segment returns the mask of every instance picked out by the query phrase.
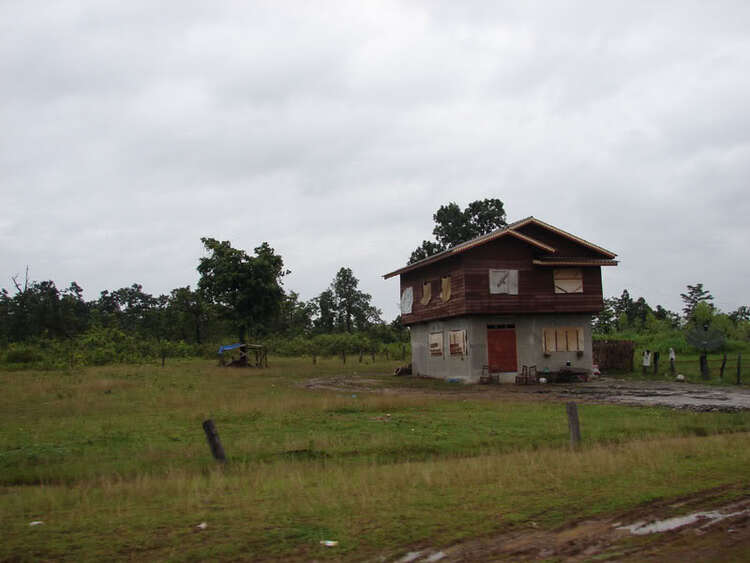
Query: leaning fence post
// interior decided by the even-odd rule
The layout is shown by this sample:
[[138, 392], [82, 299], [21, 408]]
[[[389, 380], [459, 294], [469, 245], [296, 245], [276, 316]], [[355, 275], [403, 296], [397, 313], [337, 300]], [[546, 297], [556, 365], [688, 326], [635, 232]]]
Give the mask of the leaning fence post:
[[222, 462], [226, 461], [225, 453], [222, 445], [220, 441], [218, 433], [213, 420], [209, 419], [204, 421], [202, 425], [213, 456], [217, 460]]
[[575, 449], [579, 446], [581, 439], [579, 421], [577, 407], [576, 403], [572, 402], [568, 402], [566, 405], [566, 410], [570, 434], [570, 440], [571, 448]]
[[653, 371], [654, 375], [658, 375], [658, 371], [659, 357], [660, 355], [658, 351], [654, 351], [653, 356]]
[[723, 382], [723, 377], [727, 361], [727, 356], [726, 351], [723, 355], [722, 363], [720, 367], [720, 378]]

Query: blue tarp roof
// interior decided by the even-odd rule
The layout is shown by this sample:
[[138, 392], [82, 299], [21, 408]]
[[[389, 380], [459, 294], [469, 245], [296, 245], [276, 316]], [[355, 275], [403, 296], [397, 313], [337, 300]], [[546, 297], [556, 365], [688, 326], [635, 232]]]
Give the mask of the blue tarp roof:
[[224, 351], [227, 351], [236, 349], [244, 345], [241, 343], [234, 343], [236, 344], [225, 345], [221, 346], [218, 351], [218, 354], [223, 354]]

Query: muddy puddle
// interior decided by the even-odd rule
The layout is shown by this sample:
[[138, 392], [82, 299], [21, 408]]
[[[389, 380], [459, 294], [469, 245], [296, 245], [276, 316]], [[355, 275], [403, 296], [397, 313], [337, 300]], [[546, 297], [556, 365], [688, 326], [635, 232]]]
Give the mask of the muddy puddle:
[[604, 378], [599, 381], [571, 386], [551, 392], [562, 397], [577, 398], [622, 404], [648, 406], [662, 406], [700, 411], [734, 411], [750, 409], [750, 392], [743, 388], [719, 388], [682, 383], [628, 382]]

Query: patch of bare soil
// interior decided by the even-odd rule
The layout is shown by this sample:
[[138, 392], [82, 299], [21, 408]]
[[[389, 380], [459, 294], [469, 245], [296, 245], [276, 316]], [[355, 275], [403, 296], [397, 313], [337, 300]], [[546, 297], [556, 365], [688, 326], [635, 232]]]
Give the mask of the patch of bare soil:
[[[532, 523], [494, 536], [470, 540], [440, 549], [432, 547], [415, 548], [408, 552], [384, 558], [389, 561], [412, 562], [438, 561], [453, 562], [484, 561], [682, 561], [750, 561], [750, 495], [743, 496], [740, 500], [726, 501], [725, 490], [719, 489], [668, 501], [655, 502], [629, 511], [569, 523], [554, 530], [541, 530]], [[650, 526], [645, 533], [633, 533], [632, 529], [641, 530]]]
[[449, 389], [417, 385], [407, 385], [393, 378], [349, 375], [310, 379], [305, 385], [308, 389], [321, 389], [342, 392], [368, 392], [388, 394], [412, 394], [450, 396], [481, 396], [496, 400], [542, 400], [611, 403], [640, 406], [661, 406], [699, 411], [734, 411], [750, 409], [750, 389], [742, 387], [715, 387], [686, 383], [642, 381], [631, 381], [604, 377], [591, 382], [570, 384], [504, 385], [465, 385], [457, 384]]

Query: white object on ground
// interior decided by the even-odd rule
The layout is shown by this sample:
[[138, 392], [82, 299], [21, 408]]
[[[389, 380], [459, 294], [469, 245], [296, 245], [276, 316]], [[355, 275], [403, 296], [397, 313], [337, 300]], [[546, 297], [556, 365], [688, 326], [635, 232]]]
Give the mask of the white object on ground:
[[685, 378], [683, 374], [678, 374], [676, 377], [676, 381], [685, 381]]
[[330, 540], [322, 540], [321, 539], [320, 544], [327, 547], [334, 547], [338, 545], [339, 543], [338, 541]]
[[42, 521], [33, 521], [29, 523], [29, 526], [32, 527], [40, 525], [42, 525], [45, 523]]
[[626, 530], [635, 535], [643, 535], [668, 531], [704, 520], [706, 521], [699, 528], [704, 528], [725, 519], [747, 514], [749, 510], [744, 510], [725, 514], [715, 511], [698, 512], [684, 516], [675, 517], [659, 521], [648, 523], [641, 521], [636, 522], [628, 526], [618, 526], [617, 530]]
[[547, 379], [543, 377], [539, 378], [539, 383], [544, 384], [548, 383], [547, 382]]
[[439, 561], [446, 557], [445, 553], [441, 551], [434, 553], [428, 557], [425, 561], [428, 562], [434, 562]]
[[207, 524], [206, 522], [202, 522], [196, 526], [197, 529], [204, 530], [207, 528]]

